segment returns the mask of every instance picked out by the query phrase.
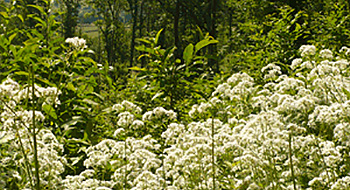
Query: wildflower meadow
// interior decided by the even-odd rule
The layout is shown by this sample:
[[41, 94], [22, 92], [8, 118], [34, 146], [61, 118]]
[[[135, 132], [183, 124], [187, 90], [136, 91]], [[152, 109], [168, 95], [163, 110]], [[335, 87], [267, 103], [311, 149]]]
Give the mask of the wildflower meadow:
[[[68, 157], [64, 149], [65, 143], [49, 129], [48, 117], [56, 117], [54, 110], [61, 105], [62, 90], [56, 87], [41, 87], [36, 84], [20, 84], [9, 76], [0, 84], [1, 104], [1, 185], [3, 189], [10, 183], [15, 182], [28, 189], [34, 185], [37, 168], [41, 185], [54, 189], [221, 189], [325, 189], [340, 190], [350, 188], [350, 164], [349, 160], [350, 130], [350, 90], [349, 63], [350, 49], [345, 47], [334, 53], [328, 49], [318, 50], [312, 45], [300, 46], [300, 57], [293, 60], [289, 75], [282, 74], [280, 67], [270, 64], [263, 68], [265, 84], [260, 86], [246, 73], [236, 73], [217, 86], [208, 99], [192, 106], [191, 110], [185, 115], [187, 121], [177, 120], [177, 113], [162, 107], [154, 107], [148, 111], [131, 102], [124, 100], [108, 107], [104, 108], [102, 118], [116, 121], [110, 129], [110, 134], [97, 140], [94, 144], [75, 139], [76, 143], [87, 144], [78, 150], [84, 155], [78, 158]], [[64, 175], [66, 168], [81, 161], [83, 169], [75, 175]], [[66, 41], [76, 48], [84, 47], [81, 39], [70, 39]], [[24, 108], [34, 100], [37, 105], [34, 110]], [[71, 164], [67, 159], [74, 160]]]
[[[266, 15], [266, 28], [247, 22], [240, 28], [247, 33], [257, 30], [247, 39], [254, 42], [256, 46], [244, 45], [245, 50], [233, 51], [232, 55], [223, 56], [226, 46], [221, 44], [223, 39], [214, 38], [211, 32], [205, 33], [198, 28], [198, 37], [191, 39], [183, 38], [183, 44], [168, 48], [164, 46], [168, 34], [165, 28], [149, 33], [149, 37], [138, 39], [138, 46], [132, 42], [132, 54], [123, 54], [122, 33], [114, 33], [113, 27], [123, 28], [115, 22], [109, 29], [103, 22], [95, 21], [105, 40], [113, 33], [120, 37], [120, 44], [109, 52], [107, 40], [104, 51], [102, 46], [95, 47], [92, 38], [85, 38], [81, 35], [67, 37], [58, 35], [62, 24], [58, 19], [67, 19], [62, 12], [58, 17], [44, 6], [34, 5], [26, 6], [36, 14], [26, 14], [22, 1], [12, 1], [0, 8], [0, 101], [0, 189], [13, 190], [17, 189], [90, 190], [296, 190], [350, 190], [350, 47], [337, 44], [338, 40], [328, 36], [334, 43], [323, 41], [315, 35], [314, 41], [302, 37], [307, 28], [298, 23], [300, 17], [307, 18], [302, 11], [298, 12], [289, 7], [279, 9], [279, 14]], [[95, 11], [101, 11], [104, 5], [89, 1]], [[122, 63], [122, 55], [131, 56], [130, 66]], [[11, 23], [22, 23], [24, 28], [13, 28]], [[42, 1], [49, 7], [55, 5], [54, 1]], [[186, 8], [186, 4], [179, 3], [177, 10]], [[120, 57], [114, 57], [110, 52], [115, 50]], [[164, 15], [158, 22], [165, 22], [168, 18]], [[126, 24], [126, 31], [136, 29]], [[264, 29], [271, 27], [269, 31], [265, 36]], [[234, 36], [235, 29], [230, 30], [230, 35]], [[243, 30], [247, 25], [251, 31]]]

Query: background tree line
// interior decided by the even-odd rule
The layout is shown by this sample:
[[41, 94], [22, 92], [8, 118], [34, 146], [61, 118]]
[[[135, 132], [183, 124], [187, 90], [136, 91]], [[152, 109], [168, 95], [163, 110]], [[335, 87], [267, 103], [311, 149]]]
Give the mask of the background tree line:
[[[136, 61], [141, 52], [134, 51], [137, 44], [136, 39], [152, 36], [160, 30], [165, 29], [160, 39], [160, 44], [164, 47], [176, 47], [175, 58], [181, 58], [184, 48], [190, 43], [198, 42], [207, 33], [219, 42], [219, 44], [209, 46], [206, 50], [211, 56], [208, 62], [208, 69], [216, 73], [223, 71], [247, 69], [259, 69], [247, 67], [241, 64], [247, 59], [263, 59], [258, 52], [265, 51], [276, 54], [276, 45], [280, 51], [274, 60], [263, 60], [264, 64], [271, 62], [286, 62], [290, 61], [294, 52], [289, 52], [306, 43], [320, 43], [327, 42], [337, 44], [330, 44], [338, 47], [348, 44], [348, 25], [349, 1], [342, 0], [332, 1], [328, 0], [324, 1], [299, 0], [295, 1], [267, 0], [262, 1], [252, 0], [241, 1], [235, 0], [224, 1], [216, 0], [203, 1], [195, 0], [191, 1], [177, 0], [89, 0], [82, 1], [74, 0], [58, 0], [52, 2], [54, 8], [49, 14], [57, 14], [61, 25], [58, 31], [65, 38], [82, 35], [89, 40], [89, 44], [96, 52], [96, 60], [101, 64], [106, 62], [115, 68], [114, 74], [117, 79], [126, 74], [126, 67], [139, 66], [146, 66]], [[8, 0], [2, 3], [9, 6], [23, 7], [16, 9], [16, 12], [22, 12], [26, 21], [22, 27], [34, 27], [36, 22], [29, 18], [25, 15], [38, 14], [35, 8], [26, 5], [41, 6], [45, 9], [50, 9], [51, 3], [42, 3], [46, 1], [28, 0], [12, 1]], [[99, 32], [99, 36], [92, 38], [79, 32], [78, 25], [89, 20], [95, 24]]]
[[[243, 1], [235, 0], [224, 1], [216, 0], [201, 1], [169, 0], [58, 0], [54, 1], [40, 0], [27, 0], [11, 1], [1, 2], [1, 9], [7, 11], [11, 19], [7, 21], [0, 17], [0, 21], [5, 27], [0, 28], [1, 32], [9, 38], [14, 32], [19, 34], [10, 42], [19, 45], [24, 41], [29, 38], [23, 30], [36, 28], [45, 41], [47, 47], [49, 43], [59, 45], [59, 38], [64, 39], [75, 36], [82, 37], [87, 40], [87, 46], [95, 52], [88, 56], [104, 67], [110, 79], [107, 86], [118, 91], [125, 90], [125, 93], [117, 93], [113, 96], [131, 96], [148, 108], [154, 104], [162, 105], [169, 109], [179, 109], [173, 101], [181, 103], [185, 96], [203, 98], [211, 92], [212, 88], [203, 88], [199, 86], [208, 86], [208, 81], [220, 80], [236, 72], [242, 71], [247, 72], [258, 81], [263, 82], [261, 69], [269, 63], [273, 63], [281, 67], [284, 73], [290, 72], [288, 66], [297, 54], [297, 49], [304, 44], [309, 44], [336, 49], [349, 45], [349, 1], [343, 0], [333, 1], [329, 0], [323, 1], [300, 0], [296, 1], [268, 0], [247, 0]], [[9, 63], [11, 59], [8, 55], [3, 54], [1, 58], [2, 62], [0, 68], [3, 72], [2, 76], [11, 71]], [[195, 85], [202, 90], [197, 89], [196, 93], [202, 92], [198, 97], [190, 91], [183, 91], [183, 94], [176, 94], [177, 89], [187, 85], [192, 90]], [[91, 35], [82, 30], [83, 24], [90, 23], [98, 35]], [[195, 47], [190, 44], [195, 44], [206, 38], [206, 47], [194, 53]], [[52, 25], [46, 23], [49, 17], [59, 23]], [[61, 50], [57, 48], [51, 50], [57, 53]], [[185, 80], [179, 85], [180, 77]], [[160, 70], [158, 63], [164, 64]], [[157, 42], [153, 39], [158, 33]], [[195, 59], [190, 56], [202, 56]], [[42, 54], [50, 52], [44, 50]], [[138, 89], [147, 89], [142, 92]]]

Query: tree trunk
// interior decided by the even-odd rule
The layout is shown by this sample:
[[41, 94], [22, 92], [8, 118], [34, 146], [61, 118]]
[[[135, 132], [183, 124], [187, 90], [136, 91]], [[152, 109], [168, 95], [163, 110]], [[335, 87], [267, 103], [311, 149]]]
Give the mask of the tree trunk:
[[181, 55], [181, 47], [179, 37], [179, 25], [180, 9], [180, 3], [179, 1], [181, 0], [177, 0], [176, 3], [176, 8], [174, 16], [174, 37], [175, 45], [177, 49], [175, 51], [175, 58], [179, 58]]
[[[219, 0], [211, 0], [210, 17], [210, 21], [208, 24], [209, 32], [210, 36], [211, 36], [215, 39], [217, 38], [216, 23], [216, 14], [218, 3]], [[219, 73], [219, 65], [217, 59], [217, 45], [215, 44], [209, 46], [209, 54], [214, 57], [211, 59], [209, 59], [209, 64], [213, 70], [217, 73]]]
[[134, 53], [135, 42], [136, 34], [137, 18], [138, 10], [137, 0], [131, 0], [131, 2], [132, 2], [130, 6], [132, 6], [132, 17], [133, 21], [132, 34], [131, 44], [130, 61], [130, 67], [134, 66], [133, 65]]
[[233, 9], [229, 8], [229, 36], [231, 39], [232, 35], [232, 10]]

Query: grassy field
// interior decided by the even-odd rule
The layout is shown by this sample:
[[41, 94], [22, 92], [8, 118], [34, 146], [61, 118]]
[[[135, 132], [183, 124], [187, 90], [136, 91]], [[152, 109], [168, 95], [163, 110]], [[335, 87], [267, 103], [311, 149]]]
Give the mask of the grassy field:
[[90, 37], [93, 38], [98, 37], [99, 33], [98, 32], [98, 27], [96, 26], [92, 23], [90, 24], [80, 24], [78, 27], [82, 34], [86, 34]]

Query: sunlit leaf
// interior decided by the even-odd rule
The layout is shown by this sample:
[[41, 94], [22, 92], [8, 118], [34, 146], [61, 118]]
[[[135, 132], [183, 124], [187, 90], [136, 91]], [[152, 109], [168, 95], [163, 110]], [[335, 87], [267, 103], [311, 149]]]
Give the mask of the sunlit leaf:
[[161, 31], [160, 29], [156, 35], [155, 40], [155, 45], [158, 45], [159, 38], [161, 33], [163, 30], [162, 28]]
[[50, 116], [55, 119], [57, 119], [57, 115], [54, 109], [51, 105], [47, 104], [46, 104], [42, 106], [44, 112]]
[[209, 45], [218, 43], [218, 41], [216, 40], [211, 40], [205, 39], [199, 42], [195, 45], [195, 54], [200, 50], [205, 47]]
[[194, 48], [193, 44], [189, 44], [185, 49], [183, 53], [183, 58], [185, 62], [186, 63], [188, 64], [191, 60], [193, 57]]

